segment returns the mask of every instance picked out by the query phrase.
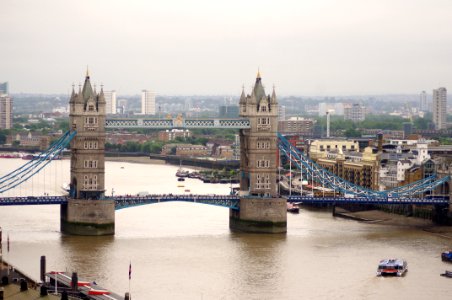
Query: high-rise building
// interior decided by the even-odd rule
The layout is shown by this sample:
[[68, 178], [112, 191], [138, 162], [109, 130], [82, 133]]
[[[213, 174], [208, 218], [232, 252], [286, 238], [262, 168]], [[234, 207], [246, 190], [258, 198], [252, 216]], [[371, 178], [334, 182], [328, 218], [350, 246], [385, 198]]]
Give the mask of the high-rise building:
[[404, 122], [403, 125], [404, 138], [406, 139], [412, 134], [413, 130], [413, 124], [410, 122]]
[[104, 95], [106, 102], [106, 114], [115, 114], [117, 113], [117, 109], [116, 92], [117, 91], [114, 90], [110, 91], [104, 91]]
[[9, 95], [5, 94], [0, 94], [0, 129], [10, 129], [12, 128], [13, 118], [13, 101], [11, 97]]
[[435, 126], [435, 129], [446, 129], [447, 111], [447, 92], [446, 88], [442, 87], [433, 90], [432, 103], [433, 122]]
[[354, 104], [352, 105], [344, 106], [344, 120], [350, 120], [354, 122], [358, 122], [366, 120], [365, 119], [366, 111], [366, 107], [362, 105], [358, 104]]
[[286, 119], [286, 107], [280, 105], [279, 108], [278, 117], [278, 121], [285, 121]]
[[156, 114], [155, 101], [155, 96], [156, 96], [155, 92], [148, 90], [144, 90], [142, 91], [141, 104], [141, 113], [147, 115], [154, 115]]
[[0, 83], [0, 94], [9, 94], [9, 89], [8, 82], [2, 82], [4, 83]]
[[419, 107], [420, 111], [428, 111], [427, 95], [425, 90], [420, 93], [420, 100]]

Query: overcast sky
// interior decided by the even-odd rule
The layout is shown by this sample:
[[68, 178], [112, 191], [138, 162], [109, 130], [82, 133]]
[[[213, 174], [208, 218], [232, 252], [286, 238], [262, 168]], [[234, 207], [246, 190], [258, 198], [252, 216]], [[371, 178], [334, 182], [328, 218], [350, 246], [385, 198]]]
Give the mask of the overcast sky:
[[143, 89], [153, 89], [159, 94], [173, 95], [190, 94], [240, 95], [242, 83], [249, 92], [259, 67], [268, 94], [273, 83], [280, 95], [345, 95], [429, 92], [439, 86], [452, 87], [452, 0], [314, 0], [310, 1], [294, 0], [259, 1], [255, 0], [188, 0], [184, 1], [92, 0], [63, 1], [59, 0], [0, 0], [0, 82], [9, 80], [11, 92], [64, 93], [84, 79], [85, 69], [88, 64], [92, 81], [103, 85], [106, 90], [116, 89], [119, 94], [138, 94]]

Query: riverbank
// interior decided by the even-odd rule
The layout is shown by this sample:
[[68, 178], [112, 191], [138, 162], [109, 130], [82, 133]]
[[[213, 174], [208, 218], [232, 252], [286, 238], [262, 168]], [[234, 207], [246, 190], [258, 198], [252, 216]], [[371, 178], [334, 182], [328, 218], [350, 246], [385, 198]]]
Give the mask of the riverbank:
[[448, 226], [440, 226], [436, 225], [430, 220], [413, 217], [409, 217], [401, 215], [388, 213], [383, 211], [377, 210], [360, 211], [356, 212], [351, 212], [341, 208], [336, 208], [335, 216], [354, 220], [365, 223], [379, 224], [384, 225], [396, 226], [411, 227], [416, 228], [448, 239], [452, 239], [452, 227]]
[[106, 161], [123, 162], [131, 163], [150, 164], [158, 164], [163, 165], [167, 164], [163, 160], [151, 159], [147, 156], [106, 156], [105, 159]]
[[[40, 292], [39, 285], [36, 281], [32, 279], [6, 262], [3, 261], [0, 265], [0, 294], [3, 288], [3, 295], [4, 299], [18, 300], [33, 299], [60, 299], [60, 296], [50, 295], [44, 296], [40, 296]], [[27, 289], [22, 291], [20, 282], [21, 278], [25, 280], [27, 284]], [[8, 282], [4, 282], [5, 278], [7, 278]]]

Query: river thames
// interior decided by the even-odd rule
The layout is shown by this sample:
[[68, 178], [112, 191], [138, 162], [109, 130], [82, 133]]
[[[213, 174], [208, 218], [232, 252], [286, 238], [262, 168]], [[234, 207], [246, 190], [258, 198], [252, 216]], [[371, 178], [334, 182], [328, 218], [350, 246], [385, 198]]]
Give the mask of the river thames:
[[[450, 299], [452, 280], [438, 275], [452, 266], [441, 261], [440, 252], [452, 248], [452, 241], [411, 227], [368, 224], [333, 217], [330, 212], [302, 209], [298, 215], [288, 214], [288, 232], [284, 235], [263, 235], [232, 233], [228, 226], [228, 209], [209, 205], [176, 202], [147, 205], [116, 211], [116, 235], [108, 237], [79, 237], [62, 235], [59, 231], [59, 205], [0, 207], [0, 225], [3, 229], [4, 258], [35, 279], [39, 279], [39, 262], [41, 254], [47, 256], [47, 270], [78, 272], [79, 277], [93, 281], [119, 294], [123, 294], [129, 290], [129, 263], [133, 266], [129, 291], [134, 299]], [[179, 183], [174, 176], [178, 166], [114, 162], [106, 162], [106, 189], [108, 195], [134, 194], [144, 191], [152, 193], [172, 193], [229, 194], [230, 185], [205, 184], [193, 178]], [[45, 172], [24, 187], [1, 195], [36, 195], [61, 193], [60, 186], [69, 181], [69, 160], [53, 162]], [[384, 258], [402, 258], [407, 260], [409, 272], [403, 277], [376, 277], [376, 270], [379, 260]], [[4, 175], [27, 161], [18, 159], [0, 159], [0, 175]], [[10, 239], [10, 252], [6, 251], [5, 243], [7, 233]]]

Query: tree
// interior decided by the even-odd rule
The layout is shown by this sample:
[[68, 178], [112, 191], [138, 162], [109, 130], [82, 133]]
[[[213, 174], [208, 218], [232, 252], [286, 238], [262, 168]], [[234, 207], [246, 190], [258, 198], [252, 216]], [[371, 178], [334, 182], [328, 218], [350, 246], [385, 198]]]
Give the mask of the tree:
[[361, 133], [360, 131], [353, 128], [349, 129], [347, 129], [344, 133], [345, 136], [348, 137], [361, 137]]
[[0, 144], [4, 144], [6, 143], [7, 135], [2, 131], [0, 131]]

